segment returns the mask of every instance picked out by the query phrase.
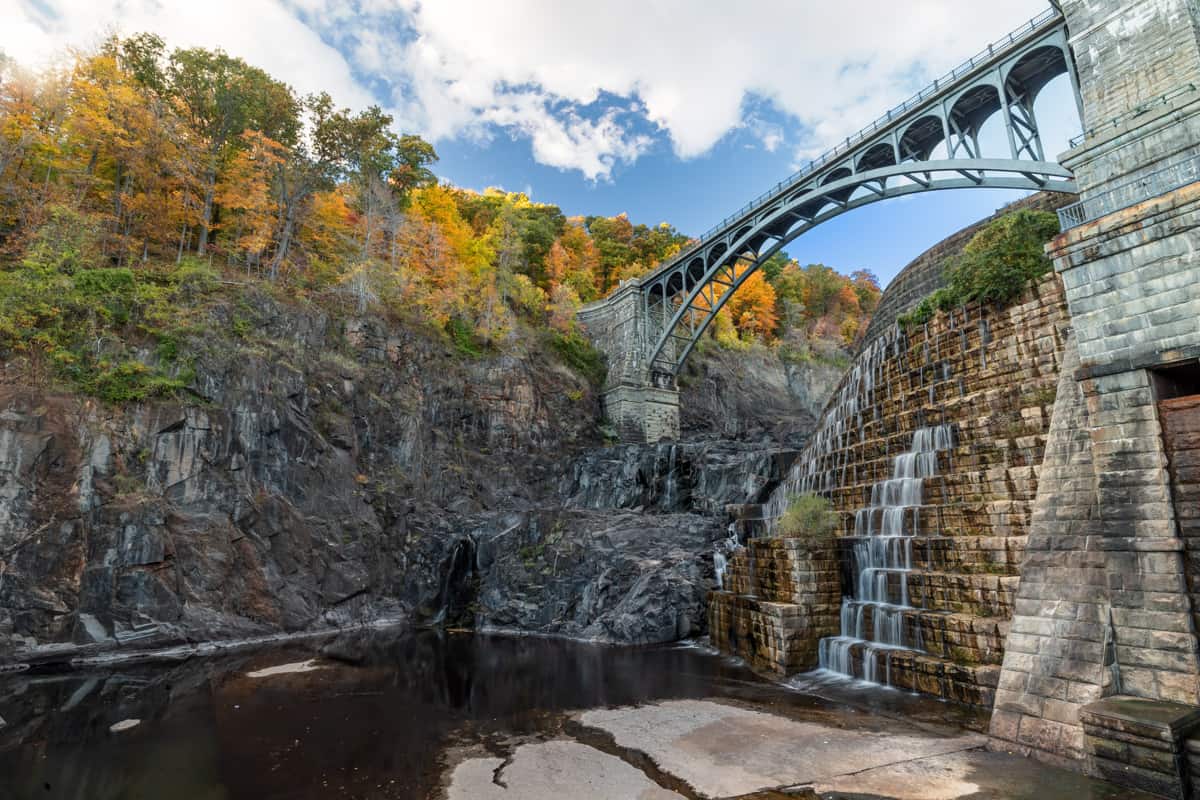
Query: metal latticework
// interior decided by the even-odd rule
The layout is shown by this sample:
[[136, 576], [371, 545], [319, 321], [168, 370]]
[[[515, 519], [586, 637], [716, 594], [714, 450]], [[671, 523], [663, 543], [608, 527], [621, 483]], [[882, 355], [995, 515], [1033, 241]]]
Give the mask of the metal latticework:
[[[651, 375], [670, 381], [725, 302], [758, 267], [794, 239], [823, 222], [858, 207], [883, 200], [928, 191], [975, 187], [1074, 192], [1073, 176], [1059, 164], [1046, 160], [1034, 110], [1036, 97], [1051, 80], [1066, 73], [1077, 88], [1064, 19], [1054, 8], [981, 52], [720, 223], [694, 245], [637, 282], [646, 326], [642, 335]], [[1008, 151], [993, 157], [981, 152], [979, 134], [984, 124], [999, 112], [1007, 134]]]

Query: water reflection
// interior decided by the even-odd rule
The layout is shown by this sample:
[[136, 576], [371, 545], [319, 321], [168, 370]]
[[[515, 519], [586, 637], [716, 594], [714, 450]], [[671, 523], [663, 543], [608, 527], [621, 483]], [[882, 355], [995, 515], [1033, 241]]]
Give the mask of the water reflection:
[[[424, 633], [383, 635], [375, 631], [326, 642], [222, 659], [198, 660], [176, 667], [140, 667], [87, 675], [23, 675], [0, 680], [0, 714], [9, 724], [0, 730], [0, 798], [130, 799], [135, 798], [306, 798], [310, 797], [421, 798], [437, 793], [446, 746], [491, 741], [494, 737], [555, 732], [563, 711], [671, 698], [711, 696], [754, 679], [742, 668], [690, 648], [614, 648], [544, 639]], [[321, 654], [323, 669], [253, 678], [247, 672], [312, 657]], [[109, 730], [117, 722], [135, 719], [141, 724], [120, 733]]]

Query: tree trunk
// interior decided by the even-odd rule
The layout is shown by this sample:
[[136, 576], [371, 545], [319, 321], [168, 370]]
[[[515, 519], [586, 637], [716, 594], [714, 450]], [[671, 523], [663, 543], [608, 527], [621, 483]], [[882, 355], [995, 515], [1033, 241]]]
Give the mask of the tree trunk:
[[216, 163], [217, 155], [215, 151], [210, 154], [210, 160], [208, 168], [205, 174], [205, 190], [201, 224], [196, 253], [201, 256], [206, 252], [209, 240], [213, 208], [213, 199], [215, 191], [216, 171]]
[[271, 264], [270, 277], [272, 281], [276, 279], [280, 268], [288, 254], [295, 222], [296, 208], [296, 202], [288, 204], [277, 250]]

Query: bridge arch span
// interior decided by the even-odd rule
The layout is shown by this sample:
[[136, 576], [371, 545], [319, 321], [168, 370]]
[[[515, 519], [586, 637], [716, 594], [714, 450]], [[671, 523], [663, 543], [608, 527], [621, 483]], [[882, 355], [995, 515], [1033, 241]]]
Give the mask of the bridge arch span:
[[[922, 192], [982, 188], [1075, 192], [1072, 173], [1045, 157], [1033, 104], [1048, 83], [1065, 73], [1070, 76], [1078, 108], [1081, 101], [1064, 18], [1056, 7], [984, 50], [719, 223], [688, 248], [640, 279], [623, 283], [611, 297], [581, 309], [579, 317], [611, 362], [605, 392], [613, 419], [671, 419], [678, 425], [677, 399], [670, 399], [679, 370], [718, 312], [765, 261], [812, 228], [862, 206]], [[659, 423], [645, 423], [643, 433], [653, 439]], [[992, 135], [996, 118], [1003, 124], [1004, 135]], [[617, 408], [623, 403], [640, 410], [627, 412]]]
[[[718, 226], [688, 251], [641, 281], [642, 286], [655, 287], [645, 298], [644, 362], [660, 377], [672, 380], [718, 311], [757, 268], [786, 245], [818, 225], [854, 209], [883, 200], [923, 192], [965, 188], [994, 188], [1075, 192], [1071, 173], [1045, 157], [1032, 105], [1044, 87], [1063, 74], [1074, 76], [1063, 17], [1053, 10], [988, 49], [854, 137]], [[986, 152], [980, 133], [998, 117], [1004, 128], [1002, 152]], [[686, 280], [660, 280], [676, 271], [686, 271]]]
[[[762, 264], [803, 234], [832, 219], [869, 204], [923, 192], [973, 188], [993, 188], [1074, 193], [1075, 186], [1070, 172], [1051, 162], [1034, 163], [1021, 161], [980, 159], [973, 162], [984, 174], [966, 176], [960, 160], [920, 162], [920, 181], [888, 183], [893, 178], [910, 174], [915, 164], [894, 165], [842, 178], [821, 186], [816, 198], [808, 196], [783, 206], [760, 222], [756, 229], [764, 231], [765, 245], [748, 251], [750, 233], [732, 241], [728, 248], [729, 257], [713, 259], [704, 279], [686, 295], [672, 299], [669, 317], [663, 307], [650, 329], [658, 333], [652, 353], [651, 366], [655, 373], [675, 376], [701, 337], [729, 299]], [[866, 193], [839, 200], [860, 187], [871, 187]]]

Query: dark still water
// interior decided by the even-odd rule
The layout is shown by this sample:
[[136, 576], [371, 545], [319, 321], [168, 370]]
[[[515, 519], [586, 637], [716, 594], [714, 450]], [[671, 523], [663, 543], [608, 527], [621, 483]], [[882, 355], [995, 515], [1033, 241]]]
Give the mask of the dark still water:
[[[219, 658], [195, 659], [178, 666], [125, 666], [95, 673], [0, 675], [0, 777], [0, 798], [219, 800], [223, 798], [423, 798], [439, 796], [448, 749], [466, 747], [499, 753], [515, 737], [553, 735], [570, 711], [662, 699], [787, 693], [768, 686], [730, 662], [687, 647], [615, 648], [544, 639], [461, 634], [375, 632]], [[290, 672], [271, 669], [291, 664]]]

